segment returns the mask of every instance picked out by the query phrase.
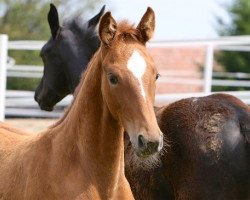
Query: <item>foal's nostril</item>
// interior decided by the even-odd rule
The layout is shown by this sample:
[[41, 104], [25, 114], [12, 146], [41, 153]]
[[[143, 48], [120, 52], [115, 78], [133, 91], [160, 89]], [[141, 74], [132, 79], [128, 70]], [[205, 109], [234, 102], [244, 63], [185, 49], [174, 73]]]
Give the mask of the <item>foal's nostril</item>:
[[147, 144], [148, 148], [150, 151], [151, 152], [157, 152], [158, 151], [159, 143], [160, 142], [148, 142]]
[[159, 141], [154, 141], [154, 142], [146, 140], [143, 135], [139, 135], [138, 138], [138, 148], [137, 155], [140, 157], [147, 157], [158, 152], [159, 145]]
[[142, 136], [144, 135], [139, 135], [138, 138], [138, 147], [141, 148], [145, 148], [146, 142], [144, 137]]

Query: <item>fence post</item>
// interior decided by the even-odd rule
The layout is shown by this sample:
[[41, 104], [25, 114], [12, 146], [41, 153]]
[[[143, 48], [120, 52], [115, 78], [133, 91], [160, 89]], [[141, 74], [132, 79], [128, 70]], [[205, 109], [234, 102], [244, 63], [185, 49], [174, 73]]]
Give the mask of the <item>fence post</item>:
[[7, 65], [7, 61], [8, 43], [8, 36], [3, 34], [0, 34], [0, 119], [2, 122], [5, 118], [5, 110], [6, 86], [6, 74], [7, 68], [6, 70]]
[[214, 55], [214, 46], [213, 44], [209, 44], [207, 47], [206, 52], [205, 64], [204, 69], [204, 93], [207, 95], [211, 93], [212, 89], [212, 75], [213, 71]]

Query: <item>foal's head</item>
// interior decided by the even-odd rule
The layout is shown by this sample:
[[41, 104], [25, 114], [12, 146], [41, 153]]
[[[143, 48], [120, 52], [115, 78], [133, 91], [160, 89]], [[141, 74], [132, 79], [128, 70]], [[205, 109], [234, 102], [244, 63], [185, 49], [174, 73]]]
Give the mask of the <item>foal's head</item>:
[[137, 27], [135, 28], [126, 22], [117, 23], [112, 17], [110, 12], [108, 12], [101, 18], [99, 30], [99, 34], [101, 41], [102, 71], [102, 91], [105, 100], [111, 113], [122, 125], [129, 136], [138, 156], [142, 157], [146, 157], [160, 151], [163, 145], [163, 137], [157, 123], [153, 107], [155, 95], [155, 82], [158, 77], [158, 73], [154, 63], [145, 46], [145, 43], [152, 37], [155, 26], [155, 16], [152, 9], [148, 8]]
[[51, 31], [51, 37], [41, 50], [40, 54], [44, 64], [44, 73], [42, 79], [35, 92], [35, 100], [38, 102], [41, 109], [49, 111], [53, 110], [54, 105], [61, 100], [67, 95], [74, 92], [75, 87], [78, 85], [81, 73], [86, 67], [92, 56], [100, 45], [99, 39], [95, 29], [104, 11], [104, 6], [99, 13], [87, 22], [83, 23], [80, 16], [77, 17], [62, 26], [59, 25], [58, 13], [56, 8], [52, 3], [48, 15], [48, 21]]

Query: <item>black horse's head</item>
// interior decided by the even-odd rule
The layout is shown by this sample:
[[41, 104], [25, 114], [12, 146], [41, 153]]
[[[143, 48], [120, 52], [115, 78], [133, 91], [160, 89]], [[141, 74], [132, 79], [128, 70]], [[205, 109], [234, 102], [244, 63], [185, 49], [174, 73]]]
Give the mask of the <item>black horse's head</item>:
[[36, 89], [35, 94], [35, 99], [42, 110], [52, 111], [55, 104], [62, 100], [67, 95], [74, 92], [75, 87], [78, 85], [82, 71], [86, 68], [89, 61], [100, 45], [99, 39], [95, 29], [104, 11], [105, 6], [101, 9], [99, 13], [88, 21], [83, 23], [80, 16], [77, 17], [61, 26], [59, 24], [59, 19], [57, 9], [52, 3], [48, 15], [48, 21], [51, 31], [51, 37], [48, 41], [42, 48], [40, 54], [44, 64], [44, 73], [40, 83]]

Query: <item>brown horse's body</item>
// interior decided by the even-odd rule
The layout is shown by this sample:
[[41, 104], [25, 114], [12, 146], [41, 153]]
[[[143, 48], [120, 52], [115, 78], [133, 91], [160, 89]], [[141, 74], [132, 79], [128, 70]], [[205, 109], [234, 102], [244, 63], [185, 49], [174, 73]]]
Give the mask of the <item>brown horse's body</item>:
[[[133, 165], [128, 165], [132, 162], [126, 162], [126, 176], [130, 184], [136, 200], [162, 200], [166, 199], [189, 200], [250, 200], [250, 108], [238, 99], [232, 96], [223, 94], [216, 94], [205, 97], [184, 99], [171, 104], [167, 106], [155, 109], [159, 125], [164, 135], [165, 139], [169, 141], [170, 146], [164, 146], [165, 153], [159, 156], [161, 163], [160, 167], [150, 170], [144, 170]], [[129, 147], [125, 151], [125, 159], [129, 160], [131, 149]]]
[[72, 105], [61, 120], [44, 132], [34, 135], [29, 135], [2, 124], [0, 128], [0, 199], [7, 200], [70, 200], [75, 199], [90, 200], [125, 200], [134, 199], [131, 190], [124, 173], [124, 129], [129, 133], [131, 141], [138, 156], [149, 157], [160, 151], [163, 145], [163, 139], [153, 109], [155, 89], [155, 82], [158, 74], [153, 61], [146, 49], [145, 44], [152, 36], [155, 24], [155, 17], [152, 9], [148, 8], [136, 29], [126, 22], [117, 24], [108, 11], [100, 20], [99, 34], [102, 44], [90, 62], [87, 70], [82, 78]]

